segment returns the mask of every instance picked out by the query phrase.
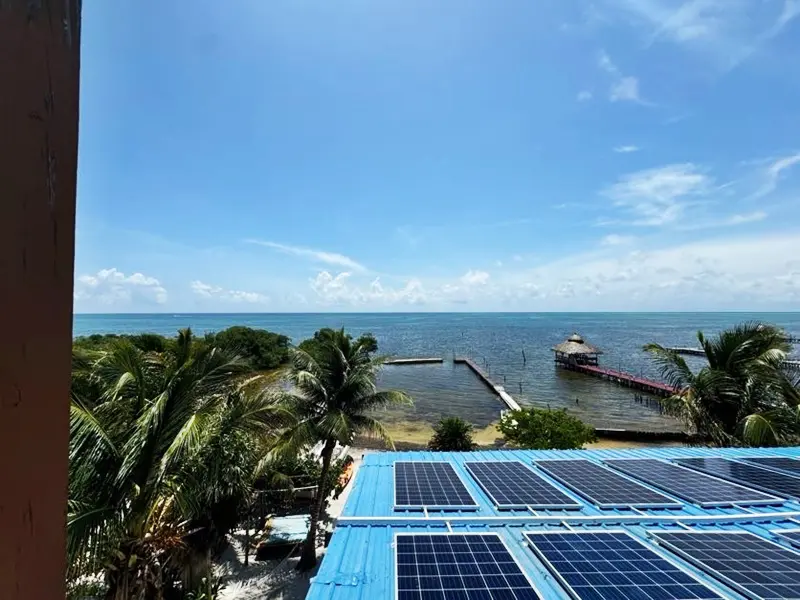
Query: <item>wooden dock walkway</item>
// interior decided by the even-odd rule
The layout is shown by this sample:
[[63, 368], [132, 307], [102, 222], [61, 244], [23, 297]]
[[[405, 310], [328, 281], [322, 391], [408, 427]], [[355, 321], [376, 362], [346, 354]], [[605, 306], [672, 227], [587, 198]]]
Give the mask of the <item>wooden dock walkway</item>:
[[573, 364], [567, 363], [559, 363], [560, 367], [610, 381], [619, 385], [635, 389], [658, 396], [667, 397], [675, 393], [677, 390], [667, 384], [636, 376], [632, 374], [614, 370], [598, 366]]
[[440, 364], [444, 362], [444, 358], [415, 358], [398, 358], [386, 360], [383, 364], [390, 365], [403, 365], [426, 364]]
[[503, 401], [510, 410], [520, 410], [520, 406], [507, 391], [506, 392], [504, 387], [493, 382], [486, 373], [483, 372], [470, 358], [458, 357], [453, 359], [454, 364], [465, 364]]
[[696, 356], [705, 356], [705, 351], [699, 348], [679, 347], [675, 347], [666, 349], [678, 354]]

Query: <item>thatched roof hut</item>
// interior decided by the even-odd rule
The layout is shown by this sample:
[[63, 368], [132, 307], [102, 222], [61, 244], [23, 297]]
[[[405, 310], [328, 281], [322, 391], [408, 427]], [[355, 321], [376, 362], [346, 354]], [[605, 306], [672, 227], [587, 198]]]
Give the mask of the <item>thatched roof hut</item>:
[[577, 333], [573, 333], [568, 339], [552, 348], [553, 351], [559, 353], [567, 355], [588, 354], [602, 354], [602, 351], [595, 347], [585, 342], [583, 338]]
[[551, 351], [555, 352], [555, 359], [557, 363], [566, 363], [589, 364], [597, 365], [597, 357], [603, 351], [588, 343], [577, 333], [573, 333], [567, 340], [553, 347]]

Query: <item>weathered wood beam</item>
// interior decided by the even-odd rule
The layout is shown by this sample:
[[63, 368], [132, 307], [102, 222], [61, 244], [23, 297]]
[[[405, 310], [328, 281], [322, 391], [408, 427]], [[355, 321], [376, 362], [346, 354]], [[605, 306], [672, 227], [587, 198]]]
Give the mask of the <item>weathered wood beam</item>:
[[65, 596], [65, 551], [73, 278], [78, 132], [81, 0], [0, 0], [0, 597], [4, 600], [62, 600]]

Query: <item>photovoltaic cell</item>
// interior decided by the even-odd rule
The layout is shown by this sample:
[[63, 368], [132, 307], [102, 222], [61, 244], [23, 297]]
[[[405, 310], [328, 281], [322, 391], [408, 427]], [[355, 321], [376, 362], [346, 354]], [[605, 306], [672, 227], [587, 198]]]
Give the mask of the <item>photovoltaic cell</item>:
[[780, 470], [791, 474], [800, 475], [800, 461], [789, 457], [745, 457], [737, 459], [763, 467]]
[[788, 530], [784, 531], [777, 531], [773, 532], [786, 541], [787, 541], [796, 546], [800, 546], [800, 530]]
[[649, 548], [642, 542], [623, 531], [577, 532], [556, 532], [526, 533], [525, 535], [533, 550], [573, 596], [582, 600], [621, 600], [634, 598], [638, 600], [714, 599], [722, 597], [701, 583], [691, 575]]
[[484, 462], [466, 462], [465, 467], [489, 496], [498, 508], [524, 508], [528, 507], [543, 509], [579, 509], [581, 505], [561, 491], [530, 468], [518, 461], [486, 461]]
[[676, 463], [742, 484], [769, 492], [792, 497], [800, 497], [800, 478], [786, 474], [723, 458], [687, 458], [674, 460]]
[[577, 459], [575, 460], [551, 460], [535, 461], [534, 464], [576, 492], [602, 508], [651, 507], [660, 507], [679, 508], [681, 504], [659, 493], [588, 460]]
[[395, 509], [411, 508], [450, 509], [477, 509], [478, 506], [451, 464], [446, 462], [401, 462], [394, 463], [395, 488]]
[[767, 504], [782, 503], [783, 499], [760, 492], [673, 464], [653, 459], [621, 459], [603, 461], [608, 465], [638, 479], [684, 499], [704, 507], [737, 504]]
[[539, 600], [538, 596], [532, 585], [497, 534], [397, 534], [396, 539], [397, 581], [397, 600]]
[[747, 595], [758, 600], [800, 598], [800, 553], [745, 531], [732, 532], [720, 531], [654, 532], [654, 537], [666, 547], [700, 567], [714, 577]]

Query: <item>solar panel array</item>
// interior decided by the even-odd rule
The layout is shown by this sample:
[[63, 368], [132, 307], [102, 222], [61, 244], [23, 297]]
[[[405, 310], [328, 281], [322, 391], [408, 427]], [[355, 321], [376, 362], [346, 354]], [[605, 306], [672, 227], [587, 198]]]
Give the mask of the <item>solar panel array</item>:
[[578, 459], [574, 460], [545, 460], [533, 462], [541, 469], [581, 495], [603, 508], [648, 507], [681, 507], [676, 501], [588, 460]]
[[800, 546], [800, 530], [788, 530], [784, 531], [778, 531], [772, 532], [778, 535], [778, 537], [783, 539], [787, 541], [796, 546]]
[[539, 596], [501, 539], [497, 534], [398, 534], [396, 547], [398, 600], [538, 600]]
[[800, 497], [800, 478], [747, 464], [721, 458], [688, 458], [675, 460], [676, 463], [715, 475], [726, 479], [770, 492], [792, 497]]
[[526, 533], [525, 536], [538, 556], [543, 558], [547, 566], [575, 596], [583, 600], [619, 600], [633, 598], [638, 600], [713, 599], [721, 596], [675, 565], [625, 532], [559, 532], [555, 533]]
[[394, 463], [395, 487], [395, 508], [403, 508], [477, 509], [477, 504], [459, 477], [451, 464], [446, 462], [398, 462]]
[[782, 499], [704, 474], [669, 463], [653, 459], [621, 459], [603, 461], [608, 465], [636, 478], [684, 499], [702, 506], [718, 506], [736, 503], [743, 504], [758, 504], [781, 503]]
[[661, 532], [653, 534], [657, 540], [720, 580], [756, 599], [777, 599], [800, 598], [800, 554], [790, 549], [747, 532], [695, 531]]
[[760, 466], [780, 470], [793, 474], [800, 475], [800, 460], [787, 457], [749, 457], [737, 459]]
[[486, 461], [484, 462], [466, 462], [465, 467], [490, 497], [497, 507], [506, 509], [527, 507], [543, 509], [580, 508], [581, 504], [571, 498], [531, 469], [519, 461]]

